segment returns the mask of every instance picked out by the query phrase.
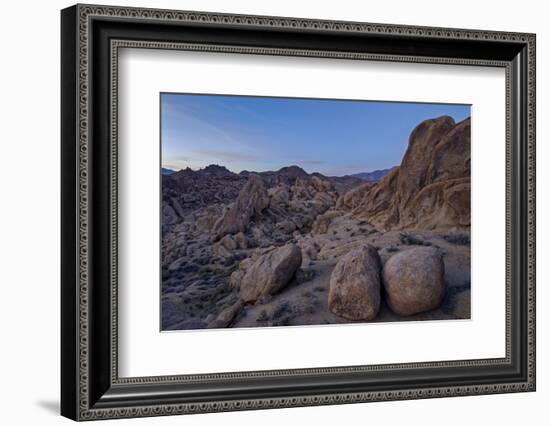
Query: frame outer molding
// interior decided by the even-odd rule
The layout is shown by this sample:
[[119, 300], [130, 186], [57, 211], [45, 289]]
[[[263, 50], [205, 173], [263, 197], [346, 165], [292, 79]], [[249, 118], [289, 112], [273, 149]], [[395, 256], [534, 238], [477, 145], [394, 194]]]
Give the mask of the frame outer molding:
[[[62, 123], [62, 179], [70, 182], [62, 186], [63, 215], [62, 246], [63, 264], [68, 265], [73, 258], [73, 264], [63, 268], [62, 303], [62, 319], [64, 324], [73, 316], [76, 321], [72, 328], [63, 329], [62, 352], [62, 415], [78, 420], [150, 416], [333, 404], [514, 392], [535, 390], [535, 188], [535, 105], [536, 93], [535, 54], [536, 38], [534, 34], [351, 22], [259, 16], [88, 5], [78, 5], [62, 11], [62, 50], [70, 60], [69, 51], [74, 50], [74, 63], [62, 66], [62, 102], [78, 106], [73, 116], [63, 106]], [[441, 387], [392, 391], [326, 394], [297, 397], [281, 397], [198, 403], [180, 403], [128, 408], [95, 408], [90, 398], [89, 379], [89, 278], [90, 274], [89, 255], [90, 212], [89, 111], [90, 87], [89, 75], [90, 21], [95, 17], [181, 23], [212, 24], [239, 27], [271, 28], [349, 33], [374, 34], [457, 40], [501, 41], [525, 45], [522, 57], [527, 73], [525, 86], [527, 105], [521, 106], [525, 112], [522, 140], [526, 139], [524, 165], [527, 171], [526, 193], [523, 198], [527, 208], [526, 215], [527, 244], [526, 248], [527, 298], [524, 302], [527, 309], [526, 364], [526, 381], [490, 385]], [[71, 352], [75, 355], [72, 360], [67, 354]], [[153, 383], [161, 378], [150, 378]]]

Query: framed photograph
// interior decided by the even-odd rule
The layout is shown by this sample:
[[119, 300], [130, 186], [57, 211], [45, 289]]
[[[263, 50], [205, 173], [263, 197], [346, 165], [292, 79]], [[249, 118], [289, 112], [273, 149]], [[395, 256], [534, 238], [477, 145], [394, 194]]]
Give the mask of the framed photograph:
[[62, 342], [61, 413], [74, 420], [133, 417], [529, 391], [535, 391], [535, 34], [516, 33], [86, 5], [77, 5], [61, 11], [62, 87]]

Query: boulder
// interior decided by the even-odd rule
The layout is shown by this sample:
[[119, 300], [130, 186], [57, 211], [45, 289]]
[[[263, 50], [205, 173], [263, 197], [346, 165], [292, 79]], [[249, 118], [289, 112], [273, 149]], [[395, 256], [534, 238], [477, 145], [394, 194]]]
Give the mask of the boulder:
[[441, 253], [434, 247], [417, 247], [398, 253], [389, 258], [383, 269], [383, 282], [386, 295], [386, 299], [391, 310], [402, 317], [431, 310], [439, 307], [445, 294], [444, 265]]
[[293, 221], [289, 220], [284, 220], [276, 224], [276, 228], [285, 234], [291, 234], [297, 228], [295, 223]]
[[316, 246], [314, 242], [311, 238], [303, 239], [305, 238], [300, 238], [297, 242], [302, 252], [302, 256], [305, 258], [308, 258], [308, 260], [316, 260], [317, 258], [317, 254], [319, 250]]
[[243, 249], [247, 249], [249, 245], [249, 244], [248, 240], [246, 236], [243, 232], [238, 232], [234, 237], [235, 240], [238, 245], [239, 248]]
[[257, 224], [252, 224], [250, 229], [251, 233], [251, 237], [249, 240], [251, 246], [266, 247], [270, 245], [272, 241], [268, 233], [261, 227], [256, 225]]
[[321, 212], [326, 210], [334, 205], [336, 200], [336, 196], [332, 193], [321, 192], [317, 192], [311, 201]]
[[330, 181], [322, 179], [317, 176], [312, 176], [311, 181], [311, 183], [316, 190], [322, 192], [327, 192], [333, 190], [333, 188], [330, 182]]
[[197, 231], [208, 232], [210, 231], [214, 224], [217, 218], [213, 215], [211, 215], [206, 214], [201, 216], [196, 219], [195, 224]]
[[216, 318], [216, 319], [209, 323], [205, 328], [213, 329], [214, 328], [225, 328], [231, 325], [233, 321], [243, 308], [244, 304], [240, 300], [222, 310], [220, 313]]
[[173, 207], [165, 203], [163, 203], [162, 216], [162, 224], [165, 225], [169, 225], [179, 223], [180, 219]]
[[239, 269], [244, 270], [246, 270], [252, 266], [254, 262], [253, 259], [249, 258], [244, 258], [239, 264]]
[[251, 174], [247, 182], [240, 191], [238, 197], [215, 223], [212, 230], [211, 241], [217, 241], [226, 235], [246, 231], [253, 216], [262, 212], [269, 204], [269, 197], [263, 181], [258, 175]]
[[237, 289], [239, 288], [241, 281], [245, 274], [244, 270], [238, 269], [231, 274], [229, 280], [229, 284], [230, 288]]
[[330, 287], [328, 297], [328, 306], [332, 313], [349, 320], [372, 320], [377, 316], [381, 301], [381, 289], [380, 276], [381, 262], [377, 251], [372, 245], [365, 245], [348, 253], [339, 260], [332, 272], [330, 280]]
[[226, 235], [220, 240], [220, 244], [224, 246], [226, 249], [231, 251], [237, 249], [237, 243], [235, 239], [230, 235], [228, 235], [230, 234]]
[[232, 256], [232, 252], [225, 247], [221, 242], [219, 242], [212, 245], [212, 253], [217, 256], [228, 258]]
[[275, 249], [259, 257], [247, 270], [241, 281], [239, 294], [241, 299], [245, 302], [254, 302], [265, 296], [271, 295], [283, 289], [293, 278], [302, 261], [301, 248], [291, 243]]
[[273, 206], [281, 205], [285, 205], [289, 202], [290, 198], [289, 185], [280, 184], [275, 187], [268, 189], [268, 193], [270, 197], [270, 205]]
[[370, 182], [365, 182], [358, 186], [351, 189], [340, 196], [337, 200], [336, 204], [336, 208], [341, 209], [343, 208], [352, 209], [356, 207], [361, 204], [365, 196], [376, 183]]
[[341, 216], [342, 213], [337, 211], [329, 211], [325, 213], [318, 216], [315, 220], [312, 225], [312, 234], [323, 234], [327, 232], [330, 224], [334, 218]]

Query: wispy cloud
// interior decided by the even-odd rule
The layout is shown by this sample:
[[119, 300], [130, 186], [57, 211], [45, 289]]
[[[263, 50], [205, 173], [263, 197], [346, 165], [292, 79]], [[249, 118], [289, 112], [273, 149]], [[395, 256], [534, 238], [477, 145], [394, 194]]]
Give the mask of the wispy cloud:
[[184, 169], [188, 167], [194, 169], [197, 167], [190, 166], [192, 165], [188, 162], [182, 162], [175, 160], [169, 160], [167, 161], [163, 160], [162, 165], [163, 168], [174, 170], [180, 170]]
[[212, 164], [222, 165], [233, 171], [238, 172], [255, 165], [261, 165], [265, 160], [260, 156], [243, 152], [205, 149], [200, 150], [193, 150], [189, 152], [190, 156], [181, 156], [170, 158], [163, 158], [163, 167], [179, 170], [189, 167], [195, 170], [200, 169]]
[[231, 151], [214, 150], [206, 149], [197, 150], [191, 151], [195, 159], [198, 159], [212, 161], [236, 162], [249, 161], [256, 161], [261, 160], [261, 156], [243, 152]]
[[[228, 145], [239, 146], [244, 149], [251, 149], [255, 150], [269, 148], [271, 141], [266, 139], [265, 133], [256, 130], [248, 124], [253, 123], [257, 126], [262, 120], [266, 123], [270, 123], [270, 119], [252, 109], [238, 105], [229, 106], [223, 101], [224, 97], [209, 97], [209, 103], [199, 102], [174, 103], [176, 99], [174, 96], [168, 96], [163, 102], [163, 122], [166, 126], [167, 134], [165, 136], [174, 144], [180, 143], [187, 140], [195, 144], [220, 145]], [[201, 96], [189, 96], [186, 100], [200, 100], [205, 98]]]
[[165, 167], [198, 169], [214, 163], [221, 164], [234, 171], [249, 170], [261, 171], [278, 169], [294, 163], [309, 172], [318, 172], [328, 175], [342, 175], [387, 168], [400, 163], [411, 131], [421, 120], [445, 114], [460, 118], [469, 114], [469, 107], [443, 104], [417, 104], [378, 102], [359, 102], [280, 99], [240, 96], [172, 94], [162, 96], [162, 160]]
[[310, 165], [314, 166], [326, 164], [326, 161], [320, 160], [304, 160], [298, 159], [293, 162], [304, 165]]

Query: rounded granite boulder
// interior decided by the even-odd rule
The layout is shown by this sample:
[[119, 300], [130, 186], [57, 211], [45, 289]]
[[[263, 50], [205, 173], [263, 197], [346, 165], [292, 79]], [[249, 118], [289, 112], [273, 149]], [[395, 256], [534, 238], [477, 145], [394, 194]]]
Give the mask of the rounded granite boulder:
[[445, 294], [444, 265], [441, 253], [434, 247], [418, 247], [401, 252], [388, 259], [383, 269], [383, 281], [387, 302], [391, 310], [400, 316], [407, 316], [431, 310], [439, 307]]

